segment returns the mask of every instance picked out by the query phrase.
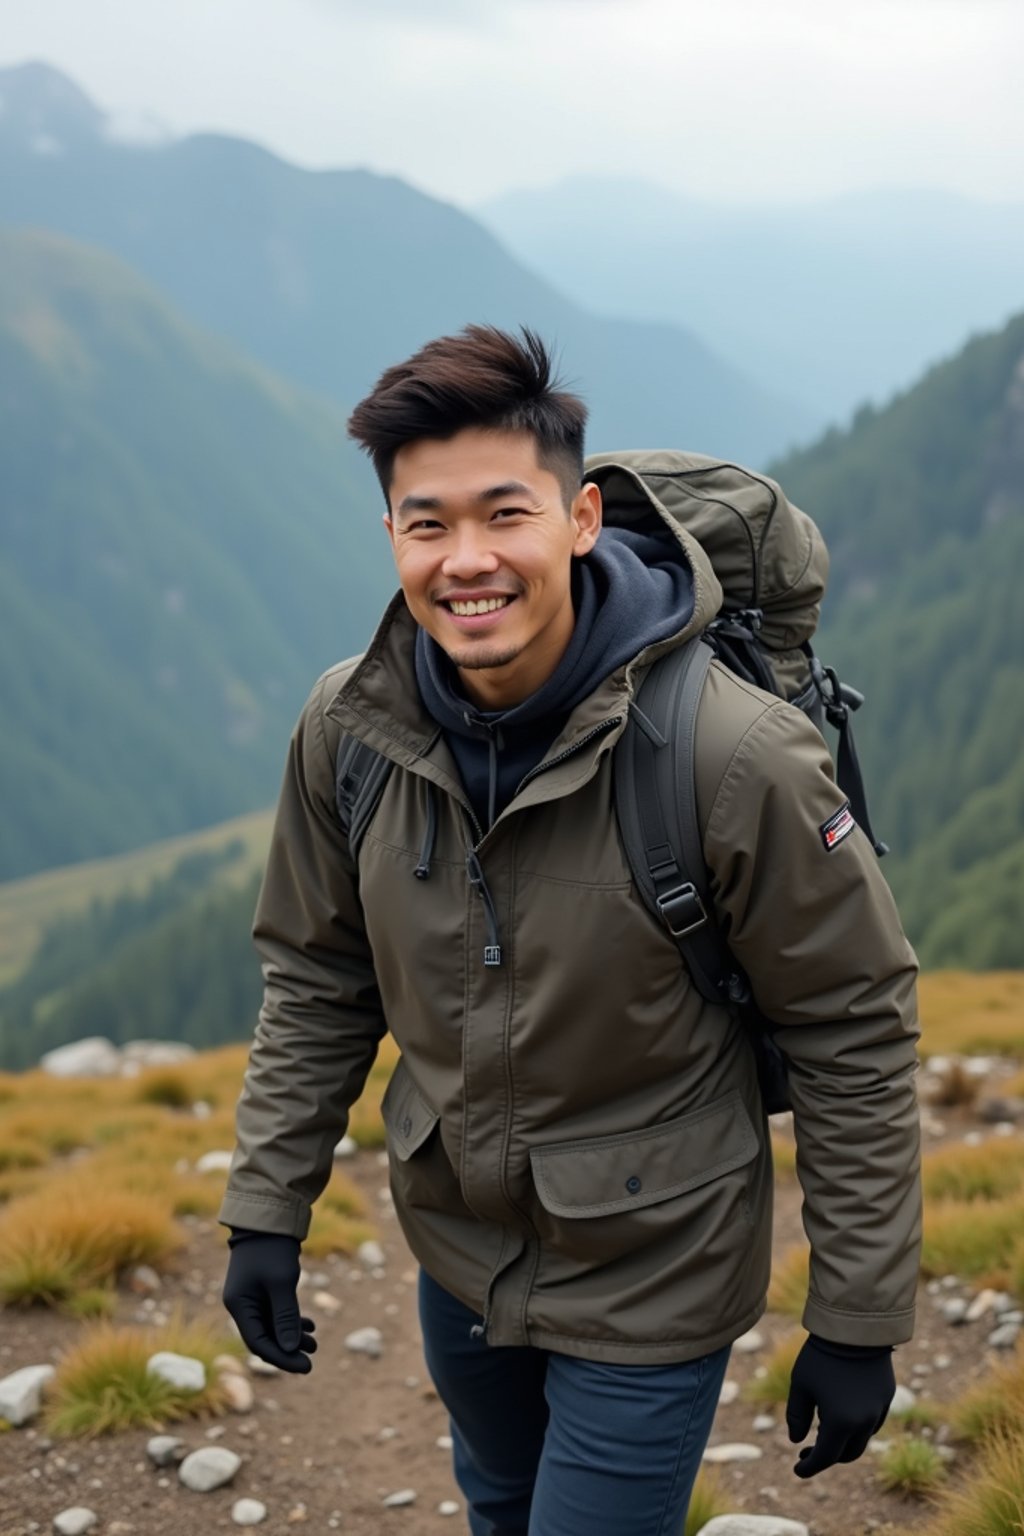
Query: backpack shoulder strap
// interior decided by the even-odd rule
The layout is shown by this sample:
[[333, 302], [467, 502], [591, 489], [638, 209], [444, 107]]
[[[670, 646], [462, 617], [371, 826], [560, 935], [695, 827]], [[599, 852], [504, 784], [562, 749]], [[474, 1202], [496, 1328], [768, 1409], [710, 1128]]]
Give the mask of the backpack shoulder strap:
[[694, 767], [694, 745], [697, 710], [712, 657], [711, 647], [699, 637], [665, 655], [651, 667], [630, 710], [630, 720], [615, 750], [614, 785], [616, 814], [633, 877], [648, 908], [667, 926], [699, 991], [708, 1001], [722, 1003], [734, 1000], [736, 966], [715, 921], [697, 813]]
[[342, 739], [336, 762], [335, 799], [339, 821], [347, 836], [352, 857], [357, 860], [363, 837], [376, 810], [393, 766], [390, 760], [362, 741], [348, 735]]

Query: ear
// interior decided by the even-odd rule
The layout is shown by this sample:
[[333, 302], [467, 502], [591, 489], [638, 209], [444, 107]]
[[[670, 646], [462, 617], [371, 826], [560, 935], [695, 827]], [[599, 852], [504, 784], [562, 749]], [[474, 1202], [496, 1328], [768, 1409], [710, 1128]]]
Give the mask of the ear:
[[383, 521], [393, 552], [395, 547], [395, 533], [393, 521], [389, 511], [383, 515]]
[[570, 516], [575, 529], [573, 556], [581, 556], [587, 554], [595, 544], [602, 527], [602, 501], [600, 489], [597, 485], [589, 482], [583, 485], [573, 501]]

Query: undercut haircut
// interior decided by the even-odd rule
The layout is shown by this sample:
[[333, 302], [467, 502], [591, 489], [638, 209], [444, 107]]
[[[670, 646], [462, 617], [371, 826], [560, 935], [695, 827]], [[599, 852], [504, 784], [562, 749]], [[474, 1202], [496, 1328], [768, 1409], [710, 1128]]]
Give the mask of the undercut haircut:
[[554, 376], [550, 353], [537, 333], [523, 326], [520, 337], [487, 325], [469, 325], [457, 334], [431, 340], [406, 361], [386, 369], [369, 395], [356, 406], [348, 420], [348, 433], [368, 453], [387, 499], [397, 452], [408, 443], [423, 439], [447, 440], [466, 428], [529, 433], [534, 439], [539, 464], [557, 477], [567, 510], [582, 485], [586, 407], [580, 398], [563, 390]]

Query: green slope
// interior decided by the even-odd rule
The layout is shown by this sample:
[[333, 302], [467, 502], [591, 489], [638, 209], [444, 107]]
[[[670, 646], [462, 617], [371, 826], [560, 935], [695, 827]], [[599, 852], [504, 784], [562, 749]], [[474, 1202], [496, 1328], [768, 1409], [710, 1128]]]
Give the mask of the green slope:
[[821, 648], [869, 698], [856, 732], [866, 769], [876, 827], [894, 848], [885, 869], [899, 897], [906, 925], [926, 964], [973, 967], [1024, 965], [1024, 614], [1020, 591], [1024, 562], [1024, 316], [994, 335], [979, 338], [882, 412], [862, 412], [848, 434], [830, 433], [816, 448], [774, 466], [792, 496], [818, 519], [830, 543], [834, 568]]
[[341, 413], [293, 390], [181, 321], [159, 296], [112, 258], [49, 235], [0, 232], [0, 610], [0, 709], [6, 726], [0, 792], [9, 811], [0, 845], [0, 875], [7, 878], [54, 864], [110, 853], [220, 820], [273, 798], [287, 731], [316, 672], [360, 647], [392, 583], [367, 479], [357, 480]]

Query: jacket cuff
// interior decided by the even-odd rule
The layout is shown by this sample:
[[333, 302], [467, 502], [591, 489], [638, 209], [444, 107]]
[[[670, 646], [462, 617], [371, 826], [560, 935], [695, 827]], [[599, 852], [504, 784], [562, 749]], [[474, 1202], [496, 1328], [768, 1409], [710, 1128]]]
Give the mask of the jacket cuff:
[[291, 1236], [303, 1241], [308, 1233], [311, 1217], [311, 1209], [301, 1201], [289, 1201], [267, 1195], [234, 1191], [228, 1189], [216, 1218], [221, 1224], [234, 1228], [241, 1228], [272, 1234]]
[[802, 1322], [807, 1332], [839, 1344], [869, 1346], [895, 1345], [908, 1342], [914, 1336], [915, 1310], [913, 1304], [906, 1309], [887, 1313], [858, 1313], [831, 1307], [816, 1297], [810, 1296], [805, 1306]]

